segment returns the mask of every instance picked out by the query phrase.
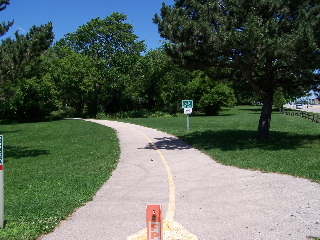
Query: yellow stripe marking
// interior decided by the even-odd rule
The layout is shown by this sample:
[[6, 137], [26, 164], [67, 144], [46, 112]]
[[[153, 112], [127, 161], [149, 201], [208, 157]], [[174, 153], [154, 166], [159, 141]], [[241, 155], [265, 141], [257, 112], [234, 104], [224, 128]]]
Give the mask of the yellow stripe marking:
[[175, 208], [175, 184], [171, 170], [169, 165], [166, 159], [162, 153], [151, 139], [144, 133], [140, 131], [135, 129], [135, 131], [137, 131], [147, 138], [150, 143], [157, 152], [162, 160], [167, 172], [169, 185], [169, 203], [167, 213], [165, 218], [168, 219], [173, 219]]
[[[169, 165], [166, 159], [162, 153], [153, 141], [143, 132], [133, 128], [132, 129], [138, 132], [144, 136], [150, 143], [157, 152], [162, 160], [167, 172], [169, 185], [169, 201], [168, 208], [164, 222], [163, 227], [164, 225], [164, 239], [173, 240], [177, 239], [182, 240], [198, 240], [199, 238], [190, 232], [185, 228], [173, 219], [175, 210], [176, 203], [175, 190], [175, 184], [171, 170]], [[128, 237], [127, 236], [127, 240], [147, 240], [147, 228], [146, 228]]]

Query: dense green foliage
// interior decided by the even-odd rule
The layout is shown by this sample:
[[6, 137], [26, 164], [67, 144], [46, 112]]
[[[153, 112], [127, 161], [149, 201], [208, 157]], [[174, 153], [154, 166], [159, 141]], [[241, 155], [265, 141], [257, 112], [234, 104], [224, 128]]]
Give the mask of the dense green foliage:
[[172, 63], [171, 59], [161, 50], [154, 50], [149, 52], [148, 52], [141, 63], [143, 66], [144, 71], [142, 73], [143, 79], [139, 83], [138, 87], [142, 90], [140, 94], [140, 99], [144, 102], [143, 107], [153, 111], [163, 111], [171, 114], [175, 114], [180, 111], [181, 104], [181, 100], [190, 97], [187, 92], [188, 87], [187, 85], [192, 79], [192, 74], [191, 72], [180, 68], [176, 65]]
[[120, 152], [117, 138], [114, 131], [98, 124], [76, 120], [64, 120], [61, 121], [5, 125], [0, 124], [0, 134], [4, 136], [5, 178], [5, 211], [4, 216], [6, 222], [5, 227], [0, 233], [0, 240], [10, 240], [37, 239], [40, 235], [51, 231], [59, 224], [62, 219], [66, 219], [74, 210], [92, 199], [96, 192], [109, 177], [116, 166]]
[[217, 115], [221, 111], [222, 107], [233, 107], [237, 101], [235, 97], [235, 94], [229, 83], [224, 82], [220, 81], [215, 81], [209, 77], [203, 72], [199, 71], [195, 71], [193, 80], [187, 85], [187, 90], [192, 99], [196, 102], [199, 110], [207, 115]]
[[288, 102], [286, 98], [283, 93], [284, 91], [282, 87], [280, 87], [275, 91], [274, 95], [274, 99], [273, 103], [280, 111], [283, 110], [283, 106]]
[[[0, 119], [28, 121], [66, 117], [91, 117], [113, 115], [126, 112], [148, 112], [147, 116], [157, 112], [167, 113], [173, 115], [180, 111], [181, 100], [193, 98], [198, 104], [198, 109], [214, 115], [224, 106], [230, 106], [234, 104], [233, 92], [229, 85], [211, 84], [200, 86], [199, 77], [190, 70], [182, 69], [176, 64], [160, 49], [144, 52], [146, 47], [143, 41], [139, 41], [133, 30], [133, 26], [126, 22], [126, 15], [114, 13], [104, 19], [96, 18], [81, 26], [74, 32], [66, 35], [52, 46], [53, 36], [51, 23], [39, 27], [33, 26], [25, 36], [16, 33], [15, 39], [8, 38], [2, 41], [0, 48]], [[205, 80], [210, 83], [208, 75]]]
[[133, 26], [125, 22], [126, 18], [124, 14], [115, 13], [104, 19], [96, 18], [81, 27], [74, 33], [67, 34], [65, 38], [60, 41], [60, 45], [66, 45], [72, 47], [75, 51], [91, 58], [99, 74], [95, 79], [93, 100], [94, 100], [90, 106], [89, 113], [96, 114], [100, 111], [104, 111], [115, 112], [120, 110], [124, 110], [126, 104], [132, 102], [132, 92], [128, 91], [128, 86], [132, 85], [136, 80], [136, 76], [134, 72], [137, 62], [141, 57], [140, 53], [145, 50], [145, 46], [143, 42], [138, 40], [138, 36], [133, 33]]
[[93, 100], [95, 92], [95, 88], [96, 81], [99, 77], [99, 73], [94, 64], [91, 58], [83, 54], [78, 53], [69, 47], [59, 48], [59, 51], [52, 49], [42, 56], [42, 66], [47, 69], [42, 78], [44, 82], [51, 82], [53, 95], [51, 98], [55, 104], [55, 111], [50, 113], [58, 117], [68, 116], [77, 117], [82, 116], [87, 107]]
[[190, 132], [187, 132], [186, 123], [186, 117], [165, 118], [131, 119], [121, 120], [123, 121], [155, 128], [160, 130], [177, 136], [193, 146], [205, 152], [221, 163], [247, 169], [260, 170], [266, 172], [274, 172], [286, 174], [309, 179], [320, 182], [320, 162], [319, 158], [320, 150], [319, 124], [307, 120], [278, 113], [273, 113], [273, 124], [270, 133], [270, 139], [262, 142], [256, 140], [255, 135], [256, 131], [255, 127], [255, 123], [259, 118], [259, 114], [262, 107], [246, 106], [238, 106], [232, 109], [225, 109], [218, 116], [212, 117], [200, 116], [194, 117], [190, 117]]
[[39, 59], [42, 53], [50, 47], [54, 37], [52, 30], [52, 22], [39, 27], [33, 26], [25, 36], [21, 35], [16, 32], [14, 40], [10, 38], [3, 40], [0, 46], [0, 119], [20, 119], [31, 120], [42, 118], [48, 114], [49, 114], [52, 109], [50, 89], [50, 84], [42, 80], [40, 65], [40, 61]]
[[[280, 107], [284, 99], [280, 94], [287, 97], [300, 92], [314, 80], [315, 69], [318, 65], [318, 31], [312, 27], [317, 23], [317, 5], [299, 2], [294, 4], [276, 3], [270, 0], [252, 5], [232, 0], [226, 1], [177, 1], [173, 7], [163, 5], [161, 17], [156, 16], [155, 20], [159, 25], [160, 33], [172, 42], [162, 48], [145, 52], [146, 46], [134, 33], [132, 25], [126, 22], [127, 18], [124, 14], [114, 13], [104, 19], [96, 18], [81, 26], [74, 32], [66, 35], [52, 46], [54, 37], [52, 23], [38, 27], [33, 26], [25, 36], [16, 33], [15, 39], [7, 38], [0, 44], [0, 119], [24, 121], [35, 121], [65, 117], [91, 117], [113, 115], [128, 112], [149, 112], [145, 115], [162, 112], [174, 115], [180, 111], [181, 99], [193, 99], [195, 103], [195, 110], [211, 115], [216, 115], [224, 107], [231, 107], [237, 102], [260, 101], [264, 99], [264, 106], [260, 120], [259, 134], [265, 139], [268, 135], [273, 100]], [[181, 67], [176, 60], [193, 67], [188, 69]], [[311, 24], [303, 24], [303, 21], [313, 17]], [[257, 90], [255, 94], [249, 88], [248, 82]], [[3, 1], [5, 6], [9, 1]], [[268, 6], [270, 10], [263, 11]], [[202, 70], [195, 71], [195, 67]]]
[[198, 69], [203, 69], [215, 67], [220, 68], [230, 75], [229, 79], [234, 79], [245, 84], [249, 83], [262, 99], [263, 103], [259, 124], [258, 139], [267, 139], [269, 135], [273, 97], [275, 90], [279, 87], [283, 87], [284, 91], [292, 95], [296, 94], [299, 88], [310, 87], [318, 82], [318, 71], [314, 71], [320, 68], [320, 33], [319, 29], [320, 19], [320, 2], [311, 0], [273, 0], [249, 1], [229, 0], [225, 1], [217, 0], [177, 0], [173, 6], [163, 5], [160, 16], [156, 15], [154, 20], [158, 25], [161, 36], [171, 41], [166, 48], [168, 53], [179, 62]]

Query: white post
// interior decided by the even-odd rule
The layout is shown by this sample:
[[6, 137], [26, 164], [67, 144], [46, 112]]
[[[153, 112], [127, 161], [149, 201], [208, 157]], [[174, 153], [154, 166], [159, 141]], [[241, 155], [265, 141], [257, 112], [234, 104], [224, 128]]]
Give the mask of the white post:
[[3, 156], [4, 148], [3, 139], [3, 135], [0, 135], [0, 228], [3, 229], [4, 225], [4, 164], [3, 166], [4, 160]]
[[4, 183], [3, 185], [4, 181], [4, 172], [2, 169], [0, 172], [0, 229], [3, 229], [4, 225]]
[[191, 130], [190, 129], [189, 118], [189, 114], [187, 114], [187, 131]]
[[189, 124], [189, 116], [192, 112], [192, 108], [184, 108], [184, 114], [188, 115], [187, 116], [187, 131], [191, 130], [190, 129]]

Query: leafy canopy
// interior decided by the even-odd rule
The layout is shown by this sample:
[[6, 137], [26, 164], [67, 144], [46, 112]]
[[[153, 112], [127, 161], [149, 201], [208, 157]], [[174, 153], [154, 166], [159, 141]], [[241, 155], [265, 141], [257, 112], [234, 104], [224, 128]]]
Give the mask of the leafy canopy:
[[50, 94], [50, 84], [41, 81], [40, 55], [49, 48], [53, 41], [54, 35], [52, 31], [53, 27], [51, 21], [49, 23], [38, 27], [34, 25], [26, 35], [21, 35], [16, 32], [15, 35], [15, 39], [8, 38], [2, 41], [0, 48], [0, 119], [11, 119], [28, 120], [40, 117], [46, 115], [51, 108], [51, 103], [47, 99]]
[[237, 74], [237, 80], [250, 84], [253, 88], [263, 99], [264, 105], [259, 124], [259, 139], [268, 138], [271, 116], [273, 96], [275, 90], [281, 86], [288, 93], [295, 92], [297, 87], [309, 88], [313, 85], [318, 84], [319, 76], [316, 70], [320, 68], [320, 27], [320, 0], [261, 0], [257, 1], [235, 0], [176, 0], [173, 6], [163, 5], [160, 16], [156, 14], [154, 21], [158, 26], [161, 36], [171, 41], [167, 46], [167, 51], [172, 57], [186, 65], [201, 69], [213, 67], [228, 68], [233, 75]]
[[114, 13], [104, 19], [98, 18], [94, 18], [86, 24], [79, 27], [75, 32], [67, 34], [64, 39], [60, 40], [56, 45], [56, 49], [68, 46], [72, 48], [75, 52], [82, 54], [90, 58], [99, 73], [94, 82], [94, 90], [91, 97], [89, 111], [93, 116], [99, 112], [114, 112], [122, 110], [128, 110], [127, 105], [131, 103], [135, 97], [130, 91], [132, 84], [136, 81], [136, 77], [133, 73], [136, 64], [139, 60], [141, 56], [141, 52], [145, 51], [145, 45], [143, 41], [139, 41], [133, 30], [133, 26], [126, 22], [127, 16], [119, 13]]
[[146, 49], [143, 41], [138, 41], [138, 37], [134, 34], [132, 25], [125, 22], [127, 18], [126, 14], [114, 13], [104, 19], [95, 18], [86, 24], [80, 27], [76, 32], [67, 34], [65, 38], [69, 46], [72, 46], [75, 51], [84, 53], [98, 59], [110, 60], [115, 54], [122, 53], [134, 53], [138, 54]]

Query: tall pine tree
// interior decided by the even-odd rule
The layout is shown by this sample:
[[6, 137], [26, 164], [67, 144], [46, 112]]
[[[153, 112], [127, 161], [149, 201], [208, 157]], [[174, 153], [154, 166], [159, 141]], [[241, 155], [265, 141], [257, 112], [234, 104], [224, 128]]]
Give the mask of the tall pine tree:
[[169, 40], [166, 50], [172, 57], [186, 65], [201, 69], [214, 67], [221, 68], [228, 68], [229, 72], [237, 74], [237, 81], [250, 84], [263, 100], [263, 105], [258, 128], [258, 139], [263, 140], [269, 137], [274, 91], [281, 86], [288, 94], [300, 87], [309, 87], [318, 83], [318, 75], [316, 70], [320, 68], [320, 0], [261, 0], [257, 1], [237, 0], [176, 0], [173, 6], [162, 5], [160, 16], [156, 15], [154, 21], [158, 26], [161, 36]]
[[39, 72], [37, 68], [39, 59], [42, 53], [50, 47], [54, 38], [52, 22], [38, 27], [34, 25], [26, 35], [15, 33], [15, 39], [8, 38], [2, 41], [0, 48], [0, 119], [16, 119], [21, 120], [37, 118], [37, 114], [35, 110], [30, 111], [29, 107], [31, 104], [33, 109], [39, 109], [40, 107], [34, 105], [38, 102], [36, 90], [31, 97], [29, 85], [33, 87], [31, 79], [38, 78]]
[[[5, 23], [7, 22], [1, 22], [0, 25], [0, 37], [4, 35], [9, 29], [12, 25], [13, 25], [14, 21], [8, 21], [10, 22]], [[6, 9], [7, 5], [9, 5], [9, 0], [0, 0], [0, 11], [2, 11]]]

